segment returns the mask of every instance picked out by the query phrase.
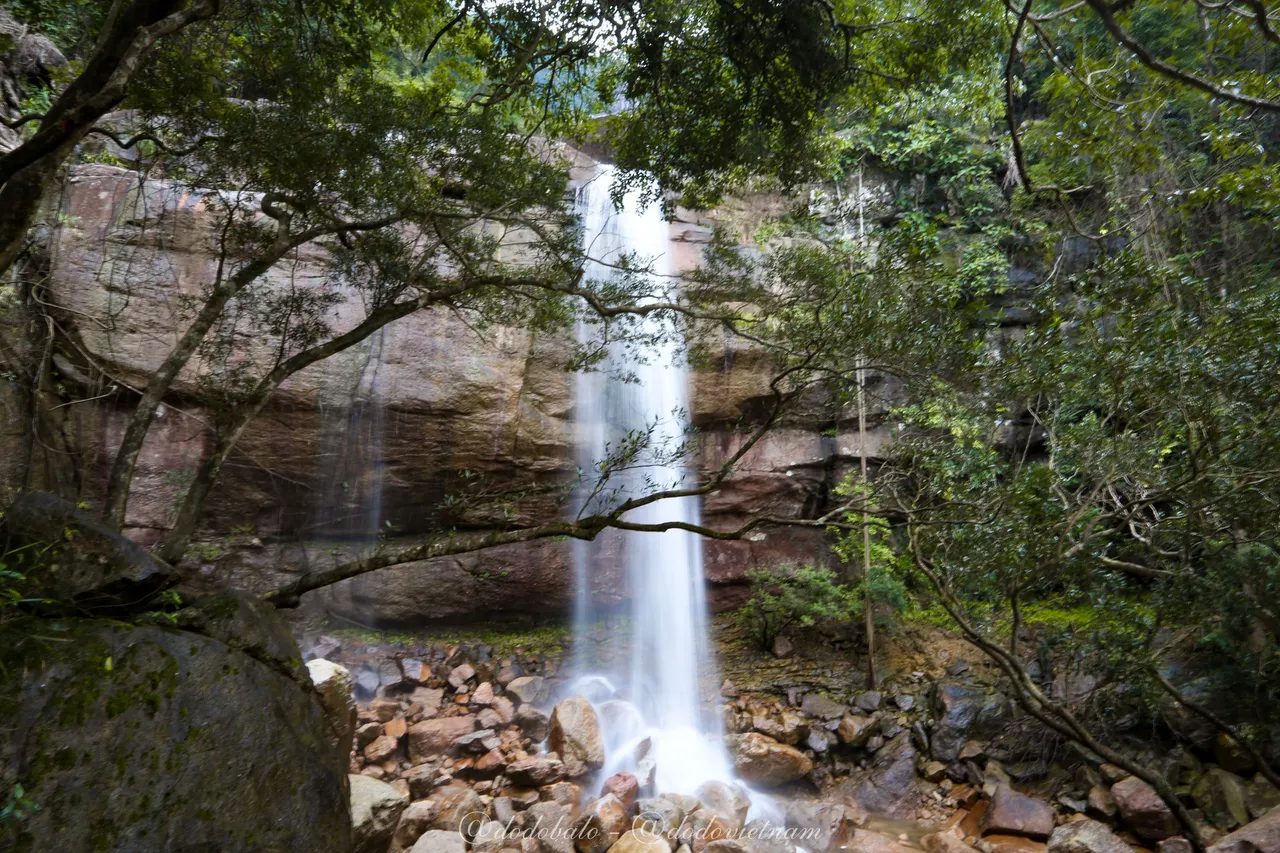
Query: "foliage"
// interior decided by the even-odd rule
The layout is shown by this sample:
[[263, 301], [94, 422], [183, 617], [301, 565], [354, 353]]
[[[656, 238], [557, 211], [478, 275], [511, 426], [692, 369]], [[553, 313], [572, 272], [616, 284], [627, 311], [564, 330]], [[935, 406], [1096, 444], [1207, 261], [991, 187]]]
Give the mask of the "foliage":
[[834, 571], [810, 566], [782, 566], [775, 568], [754, 568], [747, 570], [746, 577], [752, 586], [751, 596], [738, 612], [739, 623], [749, 634], [761, 650], [769, 651], [780, 634], [789, 629], [810, 627], [820, 624], [847, 622], [861, 612], [862, 602], [856, 591], [843, 583]]

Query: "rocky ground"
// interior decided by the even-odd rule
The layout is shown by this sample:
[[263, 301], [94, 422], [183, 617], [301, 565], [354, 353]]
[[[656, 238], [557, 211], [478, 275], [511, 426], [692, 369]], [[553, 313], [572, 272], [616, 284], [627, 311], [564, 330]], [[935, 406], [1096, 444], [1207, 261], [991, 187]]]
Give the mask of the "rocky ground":
[[[774, 804], [771, 823], [745, 820], [751, 791], [712, 783], [691, 796], [653, 790], [653, 765], [637, 755], [636, 772], [601, 778], [604, 755], [599, 720], [590, 702], [574, 697], [552, 701], [564, 692], [563, 646], [498, 648], [481, 640], [436, 644], [428, 639], [401, 638], [390, 646], [361, 637], [322, 637], [309, 652], [309, 666], [351, 739], [352, 811], [359, 853], [453, 853], [513, 850], [536, 853], [790, 853], [798, 846], [812, 853], [849, 849], [872, 853], [919, 847], [935, 853], [1125, 853], [1130, 850], [1189, 853], [1171, 812], [1146, 784], [1115, 767], [1071, 760], [1017, 713], [986, 668], [959, 655], [965, 648], [942, 637], [897, 636], [885, 658], [880, 690], [855, 690], [861, 680], [844, 649], [780, 649], [781, 658], [746, 652], [721, 620], [723, 683], [706, 693], [717, 698], [737, 776]], [[1280, 850], [1280, 793], [1231, 749], [1219, 749], [1211, 763], [1179, 748], [1160, 758], [1159, 769], [1177, 786], [1218, 853]], [[556, 825], [573, 831], [547, 838], [545, 829]], [[1056, 690], [1078, 690], [1080, 686], [1064, 678]]]

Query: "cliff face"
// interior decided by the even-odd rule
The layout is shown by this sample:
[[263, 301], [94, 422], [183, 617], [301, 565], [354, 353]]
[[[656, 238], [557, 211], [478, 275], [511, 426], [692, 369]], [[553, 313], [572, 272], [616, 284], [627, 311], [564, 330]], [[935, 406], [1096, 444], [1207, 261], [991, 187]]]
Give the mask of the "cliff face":
[[[569, 342], [502, 325], [475, 331], [460, 318], [440, 309], [403, 318], [364, 344], [311, 367], [288, 382], [242, 440], [208, 504], [202, 543], [194, 549], [191, 568], [200, 575], [254, 589], [269, 589], [288, 576], [370, 547], [374, 529], [393, 548], [447, 525], [481, 530], [497, 521], [480, 502], [446, 510], [443, 497], [520, 492], [513, 505], [522, 518], [554, 519], [561, 496], [543, 487], [573, 478], [573, 376], [562, 368]], [[61, 193], [43, 293], [59, 329], [50, 369], [78, 398], [101, 397], [61, 413], [67, 448], [61, 462], [76, 469], [62, 488], [94, 501], [135, 396], [189, 322], [192, 304], [218, 273], [212, 195], [107, 165], [74, 167]], [[146, 442], [135, 481], [126, 532], [143, 543], [153, 542], [171, 525], [177, 501], [210, 443], [209, 389], [239, 370], [256, 376], [271, 356], [269, 344], [252, 336], [254, 313], [291, 288], [333, 288], [337, 328], [356, 322], [359, 294], [331, 281], [319, 255], [313, 249], [270, 271], [216, 333], [229, 345], [204, 352], [186, 369]], [[323, 594], [329, 609], [358, 621], [385, 623], [561, 611], [574, 599], [569, 543], [543, 542], [388, 569], [351, 581]], [[729, 483], [703, 501], [705, 523], [728, 527], [759, 511], [789, 513], [821, 505], [830, 486], [857, 457], [857, 435], [831, 435], [817, 409], [764, 439]], [[716, 467], [746, 439], [739, 423], [760, 411], [771, 377], [767, 358], [735, 341], [725, 341], [721, 353], [694, 373], [692, 413], [701, 429], [701, 464]], [[761, 531], [749, 541], [705, 544], [706, 568], [716, 602], [729, 602], [745, 568], [758, 563], [811, 559], [821, 551], [821, 533]], [[672, 252], [679, 265], [692, 265], [709, 233], [706, 220], [688, 214], [672, 224]], [[604, 577], [595, 592], [607, 602], [621, 596], [616, 577]], [[7, 417], [5, 447], [16, 447], [22, 428]], [[14, 487], [15, 470], [5, 468], [6, 486]], [[744, 203], [739, 216], [759, 214]]]

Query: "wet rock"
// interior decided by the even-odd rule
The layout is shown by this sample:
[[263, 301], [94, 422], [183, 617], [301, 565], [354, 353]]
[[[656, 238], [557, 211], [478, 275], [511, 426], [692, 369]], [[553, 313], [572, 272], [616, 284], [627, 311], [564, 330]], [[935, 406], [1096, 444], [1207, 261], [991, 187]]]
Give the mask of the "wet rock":
[[354, 679], [350, 671], [340, 665], [317, 657], [306, 664], [309, 675], [318, 693], [330, 731], [331, 740], [342, 755], [350, 755], [357, 722], [357, 712], [354, 694]]
[[904, 841], [864, 829], [857, 831], [852, 841], [846, 849], [851, 853], [911, 853], [912, 849]]
[[1086, 819], [1072, 821], [1052, 830], [1047, 845], [1048, 853], [1133, 853], [1132, 848], [1100, 822]]
[[550, 722], [548, 716], [541, 711], [528, 704], [523, 704], [516, 710], [514, 720], [524, 735], [537, 743], [546, 740], [548, 735]]
[[509, 780], [516, 785], [535, 787], [540, 787], [559, 781], [564, 778], [565, 772], [561, 760], [539, 756], [518, 761], [508, 764], [505, 773]]
[[1250, 819], [1245, 796], [1245, 783], [1239, 777], [1220, 768], [1212, 768], [1201, 775], [1191, 790], [1192, 797], [1197, 807], [1201, 809], [1207, 819], [1217, 828], [1228, 831], [1247, 824]]
[[803, 700], [801, 708], [804, 712], [812, 716], [830, 720], [839, 719], [848, 713], [848, 709], [842, 704], [816, 693], [810, 693]]
[[722, 697], [731, 699], [739, 697], [740, 692], [733, 682], [727, 679], [725, 679], [722, 683], [720, 690]]
[[956, 760], [965, 744], [975, 736], [995, 733], [1008, 719], [1008, 702], [997, 694], [989, 695], [974, 687], [945, 682], [937, 685], [934, 706], [936, 717], [930, 740], [932, 757], [940, 761], [949, 762]]
[[1055, 811], [1045, 803], [1017, 792], [1002, 784], [996, 790], [985, 815], [984, 828], [987, 832], [1023, 836], [1039, 839], [1046, 839], [1054, 829]]
[[429, 830], [421, 835], [414, 844], [409, 853], [465, 853], [465, 843], [462, 835], [455, 831], [439, 830]]
[[617, 842], [610, 848], [610, 853], [671, 853], [671, 846], [665, 837], [635, 830], [630, 830], [621, 836]]
[[751, 802], [745, 791], [737, 786], [718, 781], [708, 781], [699, 786], [694, 793], [694, 797], [707, 809], [728, 818], [730, 825], [735, 833], [744, 826]]
[[772, 823], [766, 819], [758, 818], [747, 823], [738, 839], [748, 853], [795, 853], [796, 847], [788, 836], [786, 827]]
[[602, 853], [607, 850], [631, 827], [627, 811], [619, 799], [611, 794], [607, 794], [589, 805], [574, 824], [573, 841], [575, 849], [580, 853]]
[[495, 681], [505, 688], [512, 681], [526, 674], [524, 669], [519, 664], [512, 663], [501, 666], [495, 675]]
[[1045, 842], [1021, 836], [992, 834], [984, 837], [978, 842], [980, 849], [988, 850], [992, 853], [1046, 853], [1047, 847]]
[[794, 647], [791, 641], [784, 636], [778, 635], [774, 640], [772, 647], [772, 652], [775, 658], [786, 658], [791, 656], [794, 652]]
[[866, 823], [867, 817], [861, 810], [846, 803], [796, 800], [785, 804], [786, 828], [804, 832], [803, 847], [811, 853], [835, 853], [845, 849], [855, 835], [857, 829]]
[[853, 796], [859, 806], [869, 812], [904, 817], [912, 813], [919, 796], [915, 772], [917, 753], [908, 734], [903, 733], [876, 753], [870, 765], [869, 772], [854, 789]]
[[849, 746], [863, 746], [876, 731], [878, 727], [876, 720], [871, 717], [855, 715], [846, 715], [841, 720], [836, 732], [841, 742]]
[[1280, 853], [1280, 809], [1274, 809], [1265, 816], [1228, 835], [1210, 847], [1208, 853]]
[[410, 727], [407, 734], [407, 749], [410, 762], [420, 763], [433, 756], [442, 755], [452, 748], [456, 741], [474, 730], [476, 718], [472, 715], [440, 718], [425, 720]]
[[636, 807], [636, 816], [633, 821], [633, 829], [644, 837], [661, 836], [669, 842], [674, 841], [684, 819], [684, 810], [680, 805], [665, 797], [638, 800]]
[[558, 702], [551, 715], [547, 741], [548, 748], [560, 754], [567, 776], [576, 777], [601, 768], [605, 758], [603, 741], [598, 717], [594, 708], [584, 697], [573, 697]]
[[506, 685], [506, 691], [513, 696], [520, 702], [535, 705], [546, 701], [548, 692], [545, 679], [539, 676], [523, 676], [514, 679]]
[[602, 796], [612, 795], [618, 799], [626, 810], [630, 810], [635, 803], [639, 795], [640, 787], [639, 781], [635, 775], [626, 771], [622, 771], [611, 776], [604, 781], [601, 791]]
[[350, 793], [350, 810], [352, 826], [353, 853], [383, 853], [397, 825], [401, 815], [409, 804], [407, 797], [385, 783], [362, 775], [353, 775], [349, 777]]
[[637, 760], [635, 773], [639, 788], [639, 797], [652, 797], [656, 792], [655, 788], [656, 782], [656, 763], [654, 759], [645, 757]]
[[957, 827], [952, 828], [928, 834], [921, 838], [921, 844], [928, 853], [973, 853], [973, 848], [964, 842]]
[[1179, 824], [1169, 808], [1152, 788], [1139, 778], [1131, 776], [1114, 784], [1110, 792], [1125, 823], [1134, 834], [1149, 841], [1159, 841], [1177, 834], [1179, 830]]
[[766, 736], [754, 732], [729, 738], [729, 745], [738, 775], [748, 783], [766, 786], [778, 786], [802, 777], [813, 769], [813, 762], [796, 748], [778, 742]]
[[581, 799], [581, 786], [569, 781], [559, 781], [541, 789], [541, 800], [553, 802], [572, 809], [576, 809]]

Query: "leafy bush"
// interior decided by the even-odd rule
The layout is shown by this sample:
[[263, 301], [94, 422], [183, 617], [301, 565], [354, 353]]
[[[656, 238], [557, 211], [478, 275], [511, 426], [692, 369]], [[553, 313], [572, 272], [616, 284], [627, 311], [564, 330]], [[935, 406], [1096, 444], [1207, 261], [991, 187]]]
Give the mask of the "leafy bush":
[[830, 570], [804, 566], [748, 569], [746, 576], [753, 586], [752, 596], [738, 613], [739, 621], [762, 651], [769, 651], [780, 633], [791, 626], [809, 627], [821, 622], [832, 623], [847, 622], [861, 613], [861, 603], [855, 590], [843, 584], [838, 576]]

